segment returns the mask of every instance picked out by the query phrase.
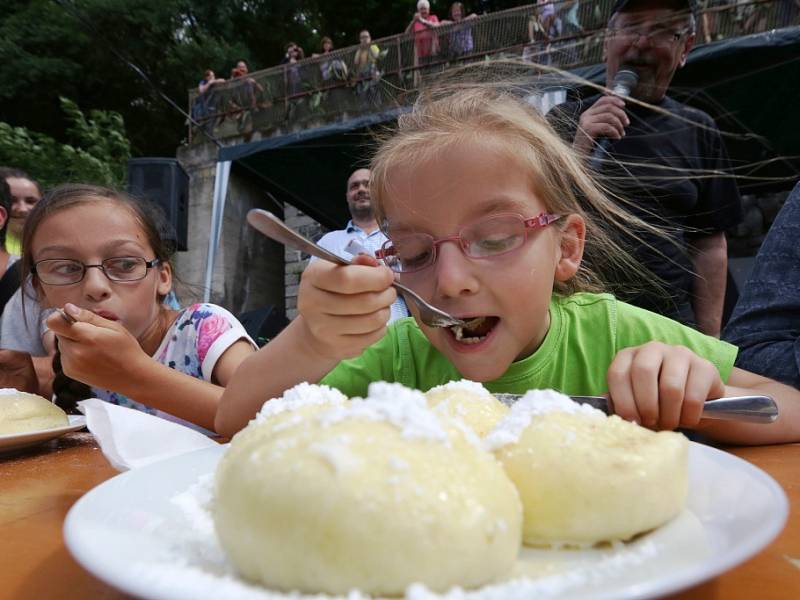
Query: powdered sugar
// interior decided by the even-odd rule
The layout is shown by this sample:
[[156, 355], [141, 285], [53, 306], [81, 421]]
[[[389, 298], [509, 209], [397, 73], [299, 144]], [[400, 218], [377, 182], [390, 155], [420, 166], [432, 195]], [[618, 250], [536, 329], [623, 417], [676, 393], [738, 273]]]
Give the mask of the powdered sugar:
[[603, 412], [588, 405], [575, 402], [567, 396], [553, 390], [530, 390], [520, 399], [512, 405], [510, 410], [491, 432], [484, 439], [484, 445], [488, 450], [493, 451], [504, 446], [517, 443], [522, 433], [528, 426], [534, 417], [555, 412], [561, 412], [575, 414], [581, 414], [594, 418], [607, 418]]
[[386, 422], [396, 426], [407, 439], [422, 439], [449, 444], [449, 438], [441, 421], [427, 406], [426, 399], [422, 393], [405, 387], [399, 384], [381, 382], [370, 384], [367, 398], [354, 398], [348, 403], [335, 406], [318, 416], [319, 422], [324, 426], [351, 419], [361, 419]]
[[430, 389], [429, 392], [432, 393], [443, 391], [463, 391], [486, 397], [491, 396], [490, 392], [480, 383], [465, 379], [457, 381], [452, 381], [442, 385], [436, 386]]
[[303, 382], [286, 391], [281, 398], [271, 399], [264, 404], [254, 420], [258, 422], [262, 422], [277, 414], [288, 411], [293, 411], [304, 406], [321, 405], [325, 404], [338, 405], [347, 402], [347, 397], [338, 390], [325, 385], [319, 385]]

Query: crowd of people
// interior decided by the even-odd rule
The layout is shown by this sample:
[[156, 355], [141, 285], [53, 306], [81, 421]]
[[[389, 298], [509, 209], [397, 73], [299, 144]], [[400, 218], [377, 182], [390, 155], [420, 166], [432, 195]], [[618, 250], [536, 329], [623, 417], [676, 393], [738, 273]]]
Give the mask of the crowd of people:
[[[461, 82], [423, 95], [371, 157], [370, 168], [355, 169], [346, 181], [345, 196], [351, 217], [345, 228], [322, 237], [320, 244], [353, 261], [348, 266], [312, 260], [302, 275], [298, 299], [299, 316], [259, 350], [235, 316], [215, 304], [174, 305], [171, 252], [160, 236], [164, 229], [144, 204], [122, 192], [85, 184], [65, 184], [42, 192], [30, 175], [15, 169], [0, 169], [0, 284], [5, 302], [0, 330], [0, 387], [12, 386], [46, 395], [68, 409], [80, 398], [95, 397], [231, 437], [270, 399], [303, 381], [325, 383], [351, 396], [365, 396], [368, 383], [384, 379], [422, 390], [461, 378], [482, 382], [490, 391], [519, 393], [534, 388], [554, 388], [566, 394], [609, 395], [614, 413], [650, 428], [699, 430], [705, 438], [723, 443], [752, 444], [800, 441], [800, 359], [797, 352], [800, 287], [795, 244], [800, 186], [794, 190], [763, 247], [731, 322], [723, 329], [726, 259], [725, 232], [741, 215], [736, 187], [725, 174], [729, 167], [722, 136], [710, 116], [669, 98], [668, 87], [699, 33], [692, 2], [675, 0], [616, 0], [608, 24], [606, 93], [563, 106], [546, 119], [505, 85]], [[703, 402], [723, 395], [772, 395], [780, 417], [770, 425], [702, 419]], [[443, 328], [426, 323], [415, 304], [402, 302], [392, 284], [395, 279], [464, 323]], [[626, 99], [610, 91], [622, 67], [637, 71], [637, 82]], [[361, 64], [370, 69], [374, 52], [368, 32], [363, 32]], [[413, 22], [427, 29], [433, 19], [423, 0]], [[299, 56], [297, 45], [286, 45], [286, 65]], [[236, 77], [249, 76], [243, 63]]]
[[[605, 43], [605, 20], [613, 5], [613, 0], [590, 2], [578, 0], [538, 0], [527, 15], [526, 38], [510, 40], [497, 49], [496, 40], [486, 45], [494, 21], [483, 20], [480, 32], [476, 32], [478, 14], [469, 11], [462, 2], [451, 2], [446, 18], [439, 18], [432, 10], [429, 0], [419, 0], [404, 32], [410, 39], [400, 61], [403, 72], [417, 87], [424, 74], [480, 57], [487, 51], [519, 52], [523, 61], [540, 64], [567, 67], [598, 58]], [[269, 83], [251, 78], [246, 61], [240, 60], [232, 70], [228, 81], [240, 81], [228, 94], [217, 94], [216, 86], [227, 81], [208, 69], [199, 83], [192, 110], [192, 118], [208, 132], [230, 115], [236, 120], [240, 131], [251, 130], [253, 113], [273, 106], [277, 98], [281, 98], [291, 112], [297, 103], [313, 97], [318, 105], [323, 94], [334, 88], [351, 88], [369, 107], [380, 102], [381, 81], [389, 48], [382, 48], [372, 40], [369, 29], [359, 31], [358, 44], [352, 52], [336, 51], [331, 37], [322, 37], [319, 50], [310, 54], [308, 62], [303, 47], [294, 42], [288, 42], [279, 64], [284, 67], [282, 76]], [[708, 43], [733, 35], [756, 33], [777, 25], [795, 22], [800, 18], [800, 0], [764, 4], [754, 0], [705, 0], [691, 4], [698, 11], [696, 40]], [[502, 38], [505, 25], [497, 31]], [[476, 36], [485, 41], [479, 47]], [[478, 3], [485, 14], [485, 3]]]

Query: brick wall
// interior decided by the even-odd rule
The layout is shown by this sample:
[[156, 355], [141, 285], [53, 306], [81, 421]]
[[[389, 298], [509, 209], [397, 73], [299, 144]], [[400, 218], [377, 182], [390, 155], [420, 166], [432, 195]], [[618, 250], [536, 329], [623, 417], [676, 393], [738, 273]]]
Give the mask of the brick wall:
[[[286, 317], [291, 320], [297, 315], [297, 293], [299, 285], [300, 275], [308, 263], [309, 255], [293, 249], [285, 248], [285, 295]], [[284, 204], [284, 220], [288, 226], [309, 238], [316, 241], [329, 230], [290, 204]]]

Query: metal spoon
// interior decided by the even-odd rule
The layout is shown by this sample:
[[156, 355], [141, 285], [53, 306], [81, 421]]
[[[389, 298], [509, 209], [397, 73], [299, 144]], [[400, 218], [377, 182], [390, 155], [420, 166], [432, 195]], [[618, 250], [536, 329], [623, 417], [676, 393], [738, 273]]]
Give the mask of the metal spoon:
[[[262, 209], [251, 209], [247, 215], [247, 222], [262, 234], [278, 242], [322, 259], [341, 265], [348, 265], [352, 263], [323, 248], [287, 226], [282, 220], [270, 212]], [[431, 327], [448, 327], [456, 325], [463, 325], [465, 322], [452, 316], [429, 304], [413, 291], [399, 283], [395, 282], [391, 284], [407, 298], [417, 305], [422, 322]]]
[[[778, 418], [778, 407], [770, 396], [742, 396], [740, 397], [727, 397], [706, 401], [703, 407], [702, 417], [709, 419], [732, 420], [757, 423], [772, 423]], [[607, 414], [611, 413], [608, 399], [602, 396], [570, 396], [575, 401], [582, 404], [589, 404]], [[522, 397], [522, 394], [499, 393], [494, 395], [504, 404], [511, 405]]]

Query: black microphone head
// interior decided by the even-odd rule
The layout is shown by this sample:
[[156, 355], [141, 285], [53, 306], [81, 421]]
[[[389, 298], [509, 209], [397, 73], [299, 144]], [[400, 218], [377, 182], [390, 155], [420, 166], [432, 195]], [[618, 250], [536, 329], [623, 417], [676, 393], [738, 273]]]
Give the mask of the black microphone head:
[[639, 74], [631, 67], [626, 65], [622, 65], [615, 75], [612, 85], [612, 88], [623, 88], [629, 91], [628, 93], [635, 88], [639, 80]]

